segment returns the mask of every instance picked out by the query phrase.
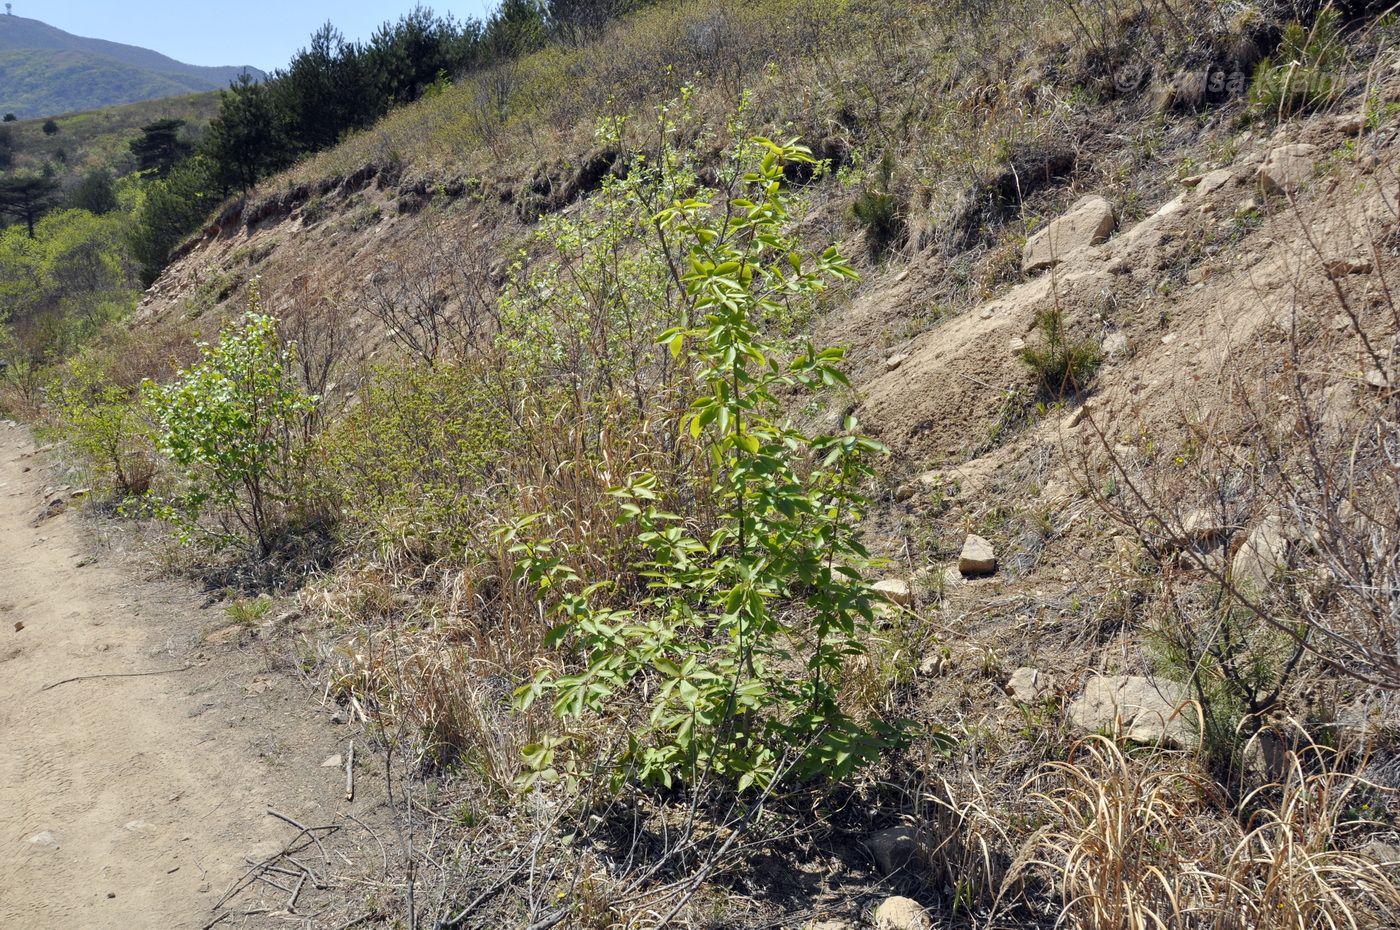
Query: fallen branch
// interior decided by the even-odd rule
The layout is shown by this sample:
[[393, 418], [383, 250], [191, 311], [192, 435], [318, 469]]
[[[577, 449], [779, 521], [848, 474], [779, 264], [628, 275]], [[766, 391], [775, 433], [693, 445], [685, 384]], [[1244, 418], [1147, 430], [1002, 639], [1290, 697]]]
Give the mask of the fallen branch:
[[82, 675], [69, 678], [43, 686], [38, 690], [42, 692], [69, 683], [87, 680], [139, 677], [151, 676], [184, 672], [195, 667], [191, 663], [179, 668], [140, 672]]

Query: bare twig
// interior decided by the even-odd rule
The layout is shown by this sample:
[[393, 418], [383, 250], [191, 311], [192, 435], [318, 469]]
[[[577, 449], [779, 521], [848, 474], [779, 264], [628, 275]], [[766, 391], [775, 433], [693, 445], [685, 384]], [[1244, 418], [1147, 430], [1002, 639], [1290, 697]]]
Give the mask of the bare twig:
[[40, 688], [40, 692], [46, 691], [68, 683], [89, 680], [140, 677], [179, 673], [190, 670], [194, 667], [191, 663], [178, 668], [139, 672], [97, 674], [76, 676], [46, 685]]

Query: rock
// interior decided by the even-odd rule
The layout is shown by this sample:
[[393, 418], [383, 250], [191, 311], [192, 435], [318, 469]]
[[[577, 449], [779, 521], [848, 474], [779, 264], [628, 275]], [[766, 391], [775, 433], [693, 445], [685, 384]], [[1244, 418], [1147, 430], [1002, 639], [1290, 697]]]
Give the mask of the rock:
[[1102, 343], [1103, 354], [1110, 359], [1117, 359], [1127, 355], [1129, 343], [1126, 334], [1119, 332], [1114, 332], [1105, 337]]
[[1053, 683], [1049, 677], [1034, 667], [1020, 667], [1013, 672], [1004, 689], [1017, 702], [1025, 704], [1037, 703], [1052, 690]]
[[1189, 698], [1185, 687], [1173, 682], [1141, 676], [1105, 676], [1095, 675], [1086, 684], [1083, 694], [1070, 705], [1067, 715], [1071, 724], [1084, 731], [1109, 733], [1137, 743], [1178, 748], [1193, 746], [1197, 744]]
[[342, 725], [346, 723], [346, 717], [339, 709], [331, 714], [330, 719], [330, 723], [334, 725]]
[[1400, 845], [1383, 841], [1378, 839], [1372, 839], [1363, 846], [1360, 851], [1361, 855], [1372, 862], [1381, 865], [1391, 865], [1400, 863]]
[[1347, 135], [1358, 135], [1365, 129], [1365, 120], [1361, 113], [1345, 113], [1334, 117], [1333, 124], [1336, 130]]
[[50, 831], [43, 831], [28, 838], [27, 842], [34, 846], [44, 848], [57, 848], [59, 844], [56, 836]]
[[876, 910], [874, 917], [874, 930], [932, 930], [932, 923], [926, 912], [917, 902], [903, 896], [892, 896], [883, 901]]
[[885, 362], [886, 371], [893, 371], [899, 368], [910, 356], [906, 353], [901, 353], [890, 356]]
[[1095, 409], [1092, 401], [1086, 400], [1070, 413], [1065, 422], [1066, 427], [1072, 429], [1078, 426], [1092, 415]]
[[1231, 567], [1231, 574], [1234, 584], [1255, 592], [1262, 592], [1286, 562], [1288, 542], [1281, 517], [1271, 514], [1252, 530], [1234, 557]]
[[1308, 144], [1296, 143], [1277, 147], [1269, 152], [1256, 174], [1260, 186], [1265, 193], [1275, 195], [1287, 195], [1295, 192], [1312, 177], [1317, 161], [1318, 147]]
[[1330, 279], [1336, 279], [1352, 275], [1361, 275], [1370, 274], [1373, 269], [1372, 261], [1363, 257], [1353, 257], [1355, 258], [1335, 259], [1326, 262], [1324, 267]]
[[997, 568], [997, 561], [993, 547], [986, 539], [974, 534], [968, 534], [961, 551], [958, 562], [959, 572], [965, 576], [987, 575], [995, 572]]
[[947, 673], [950, 669], [951, 663], [947, 654], [941, 650], [925, 657], [921, 662], [918, 669], [918, 674], [922, 677], [937, 677]]
[[1205, 174], [1195, 187], [1195, 195], [1198, 199], [1212, 194], [1229, 184], [1234, 178], [1234, 172], [1229, 169], [1219, 169]]
[[924, 847], [927, 841], [923, 833], [915, 828], [907, 826], [900, 826], [873, 833], [866, 843], [878, 868], [883, 875], [890, 876], [906, 868], [910, 862]]
[[1053, 221], [1044, 229], [1029, 238], [1023, 252], [1022, 273], [1031, 274], [1054, 266], [1076, 251], [1106, 241], [1114, 229], [1116, 221], [1112, 204], [1103, 196], [1091, 195], [1078, 200], [1067, 213]]
[[890, 602], [900, 606], [909, 606], [913, 601], [913, 593], [909, 584], [905, 581], [898, 579], [885, 579], [873, 584], [872, 590]]
[[1197, 509], [1188, 514], [1182, 522], [1181, 536], [1177, 541], [1182, 544], [1200, 545], [1208, 543], [1220, 537], [1226, 531], [1217, 513], [1207, 509]]
[[339, 754], [334, 754], [329, 756], [321, 763], [321, 767], [326, 768], [337, 768], [343, 766], [343, 757]]
[[906, 483], [898, 486], [895, 492], [895, 498], [897, 502], [906, 502], [914, 497], [918, 490], [918, 486], [913, 483]]

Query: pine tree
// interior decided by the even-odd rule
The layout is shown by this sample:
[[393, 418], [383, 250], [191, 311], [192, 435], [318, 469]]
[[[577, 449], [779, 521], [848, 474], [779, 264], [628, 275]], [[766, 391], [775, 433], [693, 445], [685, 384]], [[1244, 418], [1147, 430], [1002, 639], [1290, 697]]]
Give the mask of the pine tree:
[[58, 185], [56, 181], [47, 177], [31, 175], [15, 175], [0, 179], [0, 213], [25, 222], [29, 237], [35, 238], [34, 225], [54, 203]]

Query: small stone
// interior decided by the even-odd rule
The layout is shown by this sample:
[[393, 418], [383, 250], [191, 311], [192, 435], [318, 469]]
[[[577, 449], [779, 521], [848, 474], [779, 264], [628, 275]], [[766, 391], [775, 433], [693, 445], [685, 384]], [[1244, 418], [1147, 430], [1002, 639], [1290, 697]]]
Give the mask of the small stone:
[[892, 896], [881, 903], [875, 913], [875, 930], [931, 930], [932, 924], [926, 912], [917, 902], [903, 896]]
[[152, 825], [145, 821], [138, 819], [126, 823], [123, 828], [128, 831], [137, 833], [148, 832], [154, 829]]
[[1359, 113], [1343, 113], [1334, 118], [1333, 124], [1337, 131], [1347, 135], [1359, 135], [1365, 127], [1365, 118]]
[[987, 575], [995, 572], [997, 568], [997, 561], [993, 547], [986, 539], [974, 534], [969, 534], [966, 538], [959, 557], [958, 568], [964, 576]]
[[1205, 174], [1196, 186], [1195, 195], [1198, 199], [1214, 193], [1229, 184], [1234, 178], [1234, 172], [1229, 169], [1219, 169]]
[[1031, 667], [1022, 667], [1015, 670], [1005, 686], [1006, 693], [1019, 703], [1026, 704], [1037, 703], [1052, 690], [1052, 680], [1038, 669]]
[[1182, 530], [1181, 537], [1178, 542], [1186, 544], [1200, 544], [1207, 543], [1221, 536], [1226, 529], [1215, 512], [1205, 509], [1198, 509], [1188, 514], [1182, 522]]
[[1066, 420], [1066, 427], [1071, 429], [1075, 428], [1091, 416], [1094, 411], [1094, 406], [1092, 402], [1087, 400], [1082, 403], [1074, 410], [1070, 414]]
[[117, 896], [115, 892], [110, 892], [110, 891], [106, 893], [106, 898], [110, 900], [111, 899], [115, 899]]
[[1383, 389], [1387, 387], [1389, 382], [1387, 375], [1379, 369], [1370, 369], [1365, 374], [1364, 379], [1367, 385], [1373, 388], [1379, 389]]
[[1236, 554], [1231, 566], [1232, 582], [1254, 593], [1262, 593], [1286, 562], [1288, 545], [1282, 518], [1271, 514], [1252, 530]]
[[900, 484], [896, 489], [895, 494], [896, 501], [901, 503], [906, 502], [914, 497], [918, 491], [917, 486], [913, 483]]
[[1369, 259], [1362, 257], [1331, 260], [1325, 263], [1325, 269], [1330, 279], [1336, 279], [1354, 275], [1363, 275], [1370, 274], [1374, 267]]
[[880, 831], [871, 835], [866, 843], [878, 868], [883, 875], [890, 876], [906, 868], [910, 862], [925, 844], [926, 840], [921, 831], [909, 826], [900, 826]]
[[1170, 333], [1161, 337], [1161, 344], [1165, 346], [1169, 346], [1175, 343], [1178, 339], [1178, 334], [1174, 333]]
[[341, 711], [337, 710], [330, 715], [330, 723], [337, 725], [342, 725], [347, 721], [344, 715]]
[[339, 754], [334, 754], [329, 756], [321, 763], [321, 767], [326, 768], [337, 768], [343, 765], [343, 757]]
[[885, 579], [873, 584], [872, 590], [890, 602], [900, 606], [909, 606], [913, 601], [913, 593], [909, 584], [905, 581], [898, 579]]
[[43, 831], [28, 838], [28, 843], [36, 847], [51, 848], [57, 848], [59, 844], [56, 836], [50, 831]]
[[921, 677], [938, 677], [947, 673], [950, 667], [950, 660], [946, 653], [939, 651], [925, 657], [920, 663], [918, 672]]
[[885, 360], [885, 366], [888, 371], [893, 371], [898, 369], [910, 356], [906, 353], [900, 353], [891, 356]]
[[1102, 350], [1104, 355], [1111, 359], [1117, 359], [1127, 355], [1129, 343], [1126, 333], [1114, 332], [1105, 337], [1102, 343]]

